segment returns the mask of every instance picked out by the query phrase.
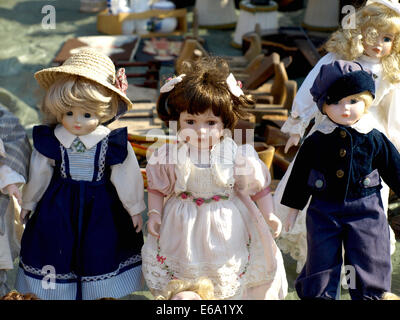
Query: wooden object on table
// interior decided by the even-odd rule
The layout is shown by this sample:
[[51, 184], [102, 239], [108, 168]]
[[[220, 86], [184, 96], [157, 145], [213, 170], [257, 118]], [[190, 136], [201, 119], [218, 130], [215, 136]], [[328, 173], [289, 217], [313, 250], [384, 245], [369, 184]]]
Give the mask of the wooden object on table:
[[[257, 78], [258, 82], [254, 81], [249, 84], [253, 84], [256, 89], [252, 90], [245, 90], [246, 94], [251, 94], [256, 99], [257, 103], [265, 103], [282, 105], [282, 107], [289, 110], [291, 109], [291, 105], [289, 105], [294, 97], [297, 91], [297, 82], [293, 80], [289, 80], [287, 75], [286, 68], [287, 63], [291, 63], [286, 61], [288, 57], [281, 61], [278, 60], [273, 62], [273, 74], [274, 76], [272, 81], [268, 81], [264, 80], [264, 82], [261, 86], [260, 84], [268, 75], [263, 75], [263, 77]], [[250, 86], [246, 86], [247, 83], [245, 83], [244, 88], [246, 89]], [[289, 94], [289, 99], [286, 98]]]
[[251, 4], [249, 0], [245, 0], [240, 2], [239, 9], [240, 7], [240, 13], [231, 45], [237, 48], [242, 48], [242, 36], [247, 33], [255, 29], [256, 24], [259, 24], [261, 29], [273, 29], [278, 27], [278, 21], [277, 16], [278, 6], [275, 1], [270, 1], [270, 4], [266, 6], [256, 5]]
[[218, 29], [225, 29], [234, 28], [236, 24], [237, 20], [235, 9], [235, 5], [234, 0], [197, 0], [195, 4], [195, 8], [198, 14], [198, 23], [199, 27], [203, 28]]
[[186, 38], [183, 43], [181, 49], [179, 56], [177, 57], [175, 61], [175, 65], [176, 73], [179, 74], [181, 73], [182, 65], [185, 61], [194, 61], [202, 57], [206, 57], [210, 55], [209, 54], [200, 43], [198, 40], [191, 38]]
[[308, 30], [327, 32], [332, 32], [336, 30], [339, 26], [338, 22], [340, 9], [339, 6], [339, 0], [308, 0], [307, 5], [302, 23], [302, 27]]
[[250, 43], [247, 50], [246, 51], [243, 55], [244, 56], [221, 56], [226, 60], [227, 60], [231, 68], [245, 68], [256, 58], [261, 54], [263, 54], [262, 51], [261, 39], [258, 33], [257, 32], [253, 32], [249, 37], [249, 41]]
[[262, 119], [271, 122], [280, 127], [282, 123], [287, 120], [289, 111], [290, 110], [297, 91], [297, 85], [296, 81], [290, 80], [288, 79], [285, 67], [283, 62], [273, 64], [274, 71], [275, 75], [272, 83], [267, 83], [265, 84], [255, 91], [250, 90], [245, 92], [252, 94], [257, 98], [257, 93], [260, 93], [264, 99], [270, 98], [267, 104], [264, 104], [257, 102], [254, 108], [247, 108], [246, 111], [252, 113], [256, 118], [256, 122], [260, 123]]
[[271, 178], [273, 178], [273, 169], [272, 165], [275, 152], [275, 148], [272, 146], [262, 142], [254, 142], [254, 147], [261, 161], [265, 162], [264, 163], [268, 168], [270, 172]]
[[[307, 32], [300, 27], [283, 27], [276, 29], [265, 29], [260, 31], [262, 51], [268, 54], [275, 52], [283, 59], [291, 55], [293, 62], [287, 70], [289, 77], [296, 78], [306, 76], [319, 60], [325, 53], [323, 46], [327, 39], [329, 34], [323, 35], [321, 33]], [[250, 32], [243, 35], [243, 42], [242, 51], [244, 52], [250, 47], [250, 36], [255, 32]]]
[[154, 18], [158, 18], [162, 19], [166, 18], [175, 17], [177, 20], [177, 28], [173, 32], [167, 33], [156, 32], [152, 32], [141, 34], [141, 38], [152, 37], [181, 36], [187, 32], [187, 11], [184, 7], [183, 9], [169, 10], [150, 10], [139, 13], [120, 13], [116, 15], [110, 15], [107, 10], [100, 12], [97, 16], [97, 31], [107, 34], [114, 35], [122, 34], [122, 26], [123, 22], [132, 19], [136, 20], [140, 20]]

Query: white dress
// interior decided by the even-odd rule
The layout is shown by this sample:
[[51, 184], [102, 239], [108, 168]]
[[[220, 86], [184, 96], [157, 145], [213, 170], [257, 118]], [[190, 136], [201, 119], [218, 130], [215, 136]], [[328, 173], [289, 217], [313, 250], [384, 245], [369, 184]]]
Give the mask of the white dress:
[[[204, 276], [213, 281], [216, 299], [284, 299], [287, 293], [287, 282], [281, 254], [274, 241], [268, 228], [263, 229], [261, 238], [252, 215], [245, 204], [251, 195], [266, 188], [270, 182], [268, 170], [260, 160], [254, 149], [249, 145], [237, 147], [231, 138], [226, 138], [210, 150], [210, 167], [198, 167], [190, 160], [188, 144], [182, 143], [175, 145], [163, 145], [155, 156], [150, 159], [147, 171], [149, 190], [161, 193], [169, 197], [164, 206], [159, 240], [149, 234], [142, 249], [143, 273], [149, 288], [153, 290], [162, 290], [172, 278], [189, 280]], [[244, 175], [238, 175], [237, 166], [240, 156], [252, 172]], [[252, 295], [250, 287], [266, 286], [262, 295]], [[226, 157], [222, 158], [218, 156], [221, 150]]]
[[[364, 68], [371, 70], [374, 75], [376, 91], [373, 103], [368, 109], [369, 113], [363, 116], [364, 120], [371, 123], [372, 127], [376, 128], [385, 134], [400, 152], [400, 111], [398, 107], [400, 104], [400, 95], [399, 84], [392, 84], [382, 76], [382, 66], [379, 60], [364, 55], [355, 60], [361, 64]], [[320, 113], [314, 101], [310, 91], [316, 77], [319, 72], [322, 65], [327, 64], [339, 59], [334, 53], [328, 53], [318, 61], [316, 65], [307, 76], [298, 91], [293, 104], [290, 117], [284, 124], [281, 129], [282, 132], [290, 134], [298, 134], [303, 137], [306, 129], [313, 118], [315, 118], [315, 123], [308, 135], [312, 134], [319, 123], [320, 123], [327, 117]], [[282, 231], [280, 238], [277, 241], [278, 246], [283, 252], [288, 253], [297, 261], [297, 272], [300, 272], [306, 260], [307, 252], [306, 227], [305, 217], [308, 206], [308, 204], [298, 215], [295, 223], [292, 229], [288, 232]], [[290, 209], [280, 203], [286, 184], [291, 172], [294, 161], [293, 160], [275, 190], [274, 197], [275, 214], [284, 222]], [[388, 206], [389, 189], [387, 185], [382, 183], [383, 187], [381, 191], [382, 199], [386, 214]], [[390, 229], [391, 239], [391, 253], [394, 253], [396, 240], [392, 229]]]

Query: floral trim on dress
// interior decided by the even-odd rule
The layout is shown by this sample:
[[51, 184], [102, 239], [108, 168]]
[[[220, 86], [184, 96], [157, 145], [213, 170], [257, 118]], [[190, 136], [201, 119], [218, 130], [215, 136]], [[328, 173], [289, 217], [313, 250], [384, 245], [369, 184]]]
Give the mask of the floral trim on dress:
[[[167, 258], [161, 255], [161, 250], [159, 241], [160, 237], [157, 237], [157, 253], [156, 257], [157, 261], [161, 264], [161, 268], [164, 269], [169, 276], [171, 280], [175, 279], [179, 279], [174, 275], [174, 273], [170, 268], [165, 262]], [[249, 239], [246, 245], [247, 250], [248, 252], [248, 256], [247, 261], [244, 267], [242, 272], [238, 275], [238, 278], [242, 278], [246, 273], [250, 263], [250, 259], [251, 255], [250, 254], [251, 236], [249, 234]]]
[[196, 203], [197, 206], [201, 206], [204, 203], [209, 203], [213, 201], [217, 202], [221, 200], [228, 200], [229, 198], [229, 196], [223, 195], [215, 195], [210, 198], [205, 198], [199, 197], [195, 198], [190, 192], [183, 192], [178, 195], [181, 199], [186, 200], [191, 200]]

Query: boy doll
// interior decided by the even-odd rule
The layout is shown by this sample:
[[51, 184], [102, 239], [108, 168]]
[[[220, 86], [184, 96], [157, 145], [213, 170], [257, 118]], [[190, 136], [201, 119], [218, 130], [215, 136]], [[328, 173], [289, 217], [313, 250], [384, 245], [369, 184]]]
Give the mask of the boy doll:
[[316, 131], [306, 139], [299, 150], [290, 176], [282, 198], [281, 203], [292, 209], [285, 222], [285, 230], [290, 230], [294, 223], [298, 212], [304, 208], [312, 195], [306, 218], [308, 253], [306, 263], [295, 283], [296, 291], [301, 299], [319, 298], [324, 299], [334, 299], [340, 279], [342, 260], [342, 244], [344, 248], [344, 263], [355, 270], [355, 287], [349, 289], [352, 300], [380, 299], [385, 291], [390, 291], [391, 283], [391, 269], [389, 229], [380, 194], [381, 178], [400, 196], [400, 154], [384, 134], [373, 128], [373, 122], [366, 112], [375, 95], [375, 87], [372, 75], [355, 62], [337, 60], [332, 63], [323, 65], [310, 91], [319, 109], [326, 117], [318, 126]]

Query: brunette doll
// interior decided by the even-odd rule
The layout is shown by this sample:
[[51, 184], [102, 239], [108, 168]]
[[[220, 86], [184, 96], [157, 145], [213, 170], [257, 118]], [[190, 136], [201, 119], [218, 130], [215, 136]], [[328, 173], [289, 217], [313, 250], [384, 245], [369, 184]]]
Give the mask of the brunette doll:
[[243, 93], [224, 60], [216, 58], [206, 58], [186, 65], [184, 73], [170, 80], [162, 87], [157, 105], [158, 115], [172, 127], [173, 121], [177, 122], [179, 142], [175, 144], [165, 144], [153, 153], [146, 168], [149, 194], [149, 210], [148, 235], [142, 250], [144, 277], [152, 293], [157, 297], [174, 277], [186, 281], [192, 281], [205, 276], [213, 282], [215, 299], [283, 299], [288, 291], [282, 257], [273, 239], [280, 234], [281, 222], [274, 215], [269, 185], [270, 177], [268, 169], [260, 159], [251, 145], [237, 145], [229, 135], [242, 114], [241, 107], [254, 103]]

